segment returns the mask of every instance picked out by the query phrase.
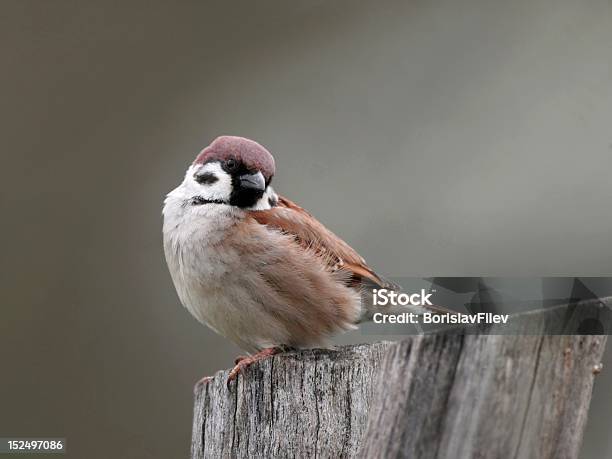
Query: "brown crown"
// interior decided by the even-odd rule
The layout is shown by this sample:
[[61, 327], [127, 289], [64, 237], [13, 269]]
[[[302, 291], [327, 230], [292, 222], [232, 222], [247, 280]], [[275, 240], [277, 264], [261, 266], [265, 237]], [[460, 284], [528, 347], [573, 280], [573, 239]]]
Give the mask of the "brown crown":
[[249, 170], [261, 171], [267, 181], [273, 177], [275, 172], [275, 162], [273, 157], [270, 152], [258, 143], [252, 140], [246, 138], [234, 136], [219, 136], [195, 158], [194, 164], [201, 164], [213, 161], [223, 161], [232, 158], [242, 162]]

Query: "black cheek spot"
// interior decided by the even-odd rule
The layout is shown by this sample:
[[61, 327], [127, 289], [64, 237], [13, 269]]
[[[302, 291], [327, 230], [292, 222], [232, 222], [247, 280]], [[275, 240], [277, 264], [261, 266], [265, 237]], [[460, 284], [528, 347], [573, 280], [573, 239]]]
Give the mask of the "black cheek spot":
[[271, 207], [275, 207], [278, 203], [277, 199], [273, 198], [274, 197], [270, 197], [268, 198], [268, 202], [270, 206]]
[[201, 184], [212, 184], [218, 181], [219, 180], [217, 176], [212, 173], [208, 172], [201, 174], [194, 177], [197, 182]]

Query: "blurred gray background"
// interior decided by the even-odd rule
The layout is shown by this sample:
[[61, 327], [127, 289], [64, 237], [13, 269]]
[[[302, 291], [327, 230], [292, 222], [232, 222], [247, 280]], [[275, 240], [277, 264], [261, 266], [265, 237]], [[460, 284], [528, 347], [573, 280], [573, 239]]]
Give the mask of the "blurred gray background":
[[[612, 164], [612, 3], [608, 0], [296, 1], [223, 2], [6, 0], [0, 1], [0, 59], [1, 219], [0, 436], [66, 436], [71, 458], [175, 458], [188, 456], [191, 427], [192, 386], [198, 378], [229, 366], [239, 350], [196, 322], [180, 305], [167, 272], [161, 246], [161, 205], [165, 194], [179, 182], [196, 153], [220, 133], [252, 137], [268, 147], [277, 159], [276, 189], [307, 208], [361, 252], [371, 264], [390, 276], [471, 275], [612, 275], [612, 227], [610, 171]], [[612, 456], [612, 360], [597, 382], [584, 450], [584, 458]], [[344, 340], [368, 340], [358, 332]]]

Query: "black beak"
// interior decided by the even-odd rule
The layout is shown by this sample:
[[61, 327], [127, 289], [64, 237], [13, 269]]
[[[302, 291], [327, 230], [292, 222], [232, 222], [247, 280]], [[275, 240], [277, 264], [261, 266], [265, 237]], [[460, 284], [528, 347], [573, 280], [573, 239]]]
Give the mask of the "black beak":
[[264, 194], [266, 187], [265, 179], [261, 172], [259, 171], [255, 173], [245, 174], [233, 177], [233, 190], [230, 199], [230, 204], [239, 207], [244, 208], [253, 206]]
[[239, 176], [239, 180], [240, 188], [244, 190], [257, 191], [263, 192], [265, 189], [265, 180], [261, 172], [259, 171], [253, 174], [247, 174]]

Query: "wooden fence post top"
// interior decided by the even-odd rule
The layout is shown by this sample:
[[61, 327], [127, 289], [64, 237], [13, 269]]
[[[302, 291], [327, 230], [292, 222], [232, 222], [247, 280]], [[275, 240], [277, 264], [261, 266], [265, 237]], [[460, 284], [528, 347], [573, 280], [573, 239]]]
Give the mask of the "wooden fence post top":
[[[251, 367], [228, 388], [226, 382], [228, 371], [218, 372], [210, 382], [198, 388], [195, 398], [191, 458], [226, 457], [316, 457], [497, 458], [578, 458], [594, 380], [605, 346], [606, 336], [547, 336], [434, 334], [408, 337], [401, 341], [290, 352], [274, 356]], [[534, 320], [556, 320], [560, 312], [553, 308], [530, 316], [524, 327], [532, 327]]]

